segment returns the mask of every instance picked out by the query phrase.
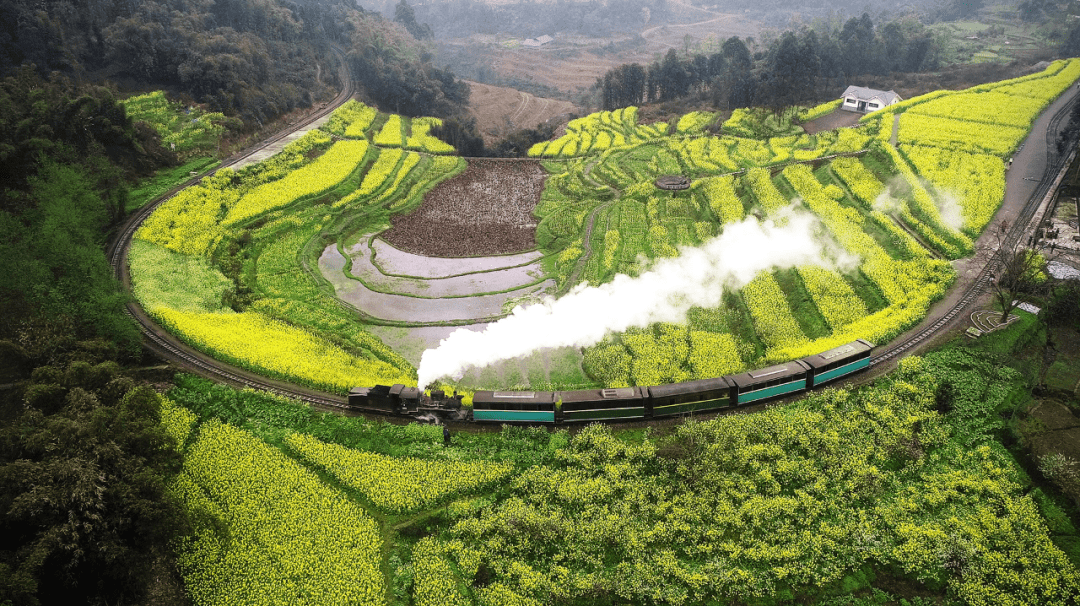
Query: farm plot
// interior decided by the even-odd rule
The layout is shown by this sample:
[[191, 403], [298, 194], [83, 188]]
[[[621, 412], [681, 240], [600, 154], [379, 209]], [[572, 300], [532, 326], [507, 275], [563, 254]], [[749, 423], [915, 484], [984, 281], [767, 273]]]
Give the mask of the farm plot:
[[398, 292], [379, 292], [344, 274], [346, 259], [334, 246], [328, 246], [318, 260], [318, 270], [333, 285], [337, 298], [357, 308], [372, 319], [408, 324], [475, 321], [489, 321], [503, 316], [505, 303], [515, 297], [532, 296], [536, 297], [554, 287], [554, 282], [550, 280], [529, 284], [494, 294], [471, 294], [463, 296], [447, 296], [440, 298], [422, 298], [414, 295]]
[[[422, 298], [439, 298], [464, 297], [515, 290], [542, 282], [544, 278], [542, 267], [536, 261], [517, 265], [505, 265], [502, 257], [475, 258], [470, 260], [487, 262], [487, 267], [465, 273], [459, 265], [445, 268], [449, 272], [444, 276], [419, 277], [384, 274], [373, 261], [373, 251], [369, 244], [369, 238], [362, 238], [360, 242], [345, 251], [351, 261], [347, 274], [359, 280], [370, 289], [376, 291], [416, 296]], [[420, 266], [424, 266], [429, 258], [418, 257], [413, 260]]]
[[[304, 350], [333, 352], [334, 359], [358, 359], [351, 376], [394, 376], [408, 383], [412, 365], [367, 330], [375, 323], [411, 327], [426, 335], [451, 325], [482, 324], [546, 293], [566, 291], [578, 281], [600, 286], [620, 274], [641, 275], [657, 259], [681, 256], [684, 248], [701, 246], [741, 221], [784, 221], [790, 207], [816, 217], [815, 237], [850, 257], [841, 267], [771, 269], [744, 288], [728, 285], [717, 308], [695, 309], [682, 324], [646, 326], [611, 336], [579, 357], [594, 382], [614, 385], [704, 376], [719, 369], [750, 368], [819, 351], [858, 337], [882, 344], [923, 318], [930, 304], [944, 293], [956, 275], [947, 261], [933, 259], [925, 245], [950, 258], [962, 257], [1000, 203], [1004, 152], [1023, 134], [1027, 118], [1080, 73], [1080, 61], [1055, 63], [1047, 72], [963, 93], [931, 94], [865, 119], [859, 127], [810, 134], [787, 122], [782, 130], [753, 112], [743, 112], [729, 130], [762, 137], [705, 135], [706, 115], [690, 114], [674, 129], [639, 125], [634, 107], [575, 119], [564, 138], [536, 148], [544, 161], [473, 161], [428, 152], [423, 141], [435, 121], [371, 114], [370, 108], [352, 106], [330, 123], [347, 138], [335, 144], [325, 131], [304, 136], [278, 157], [238, 172], [224, 171], [162, 206], [144, 225], [138, 238], [204, 261], [185, 263], [159, 252], [132, 255], [133, 264], [163, 259], [177, 267], [199, 267], [204, 279], [190, 294], [161, 292], [172, 281], [162, 271], [141, 273], [158, 288], [136, 287], [139, 298], [192, 343], [238, 364], [299, 382], [342, 390], [345, 379], [320, 377], [309, 367], [282, 368], [255, 341], [305, 340], [291, 355]], [[995, 128], [955, 117], [966, 115], [949, 103], [980, 99], [1000, 104], [1021, 92], [1046, 96], [1016, 104]], [[692, 188], [677, 192], [658, 190], [654, 181], [665, 173], [690, 177]], [[532, 371], [509, 371], [501, 375], [477, 373], [483, 381], [538, 382]], [[312, 182], [311, 175], [347, 156], [328, 189]], [[901, 113], [899, 150], [889, 142], [895, 113]], [[919, 128], [936, 120], [952, 126], [923, 136]], [[257, 328], [230, 341], [221, 335]], [[403, 346], [425, 340], [392, 337]], [[994, 120], [992, 110], [970, 116]]]
[[531, 214], [539, 200], [546, 174], [537, 162], [509, 162], [474, 160], [463, 173], [442, 183], [429, 192], [420, 206], [409, 214], [392, 217], [392, 227], [382, 234], [382, 238], [397, 248], [420, 255], [440, 257], [463, 257], [508, 254], [536, 248], [535, 232], [538, 220]]
[[[876, 137], [881, 128], [871, 121], [858, 127], [814, 134], [787, 133], [762, 139], [676, 135], [626, 143], [586, 157], [545, 164], [553, 174], [544, 193], [541, 213], [558, 237], [541, 241], [542, 250], [556, 256], [560, 282], [576, 274], [568, 269], [574, 265], [585, 267], [582, 276], [594, 285], [612, 279], [616, 273], [638, 274], [654, 259], [677, 255], [679, 246], [698, 245], [723, 232], [724, 224], [747, 215], [780, 217], [794, 201], [817, 216], [828, 240], [839, 242], [859, 262], [843, 274], [807, 267], [776, 275], [783, 280], [760, 279], [729, 298], [722, 309], [704, 310], [727, 319], [704, 327], [691, 322], [693, 339], [678, 332], [663, 334], [682, 343], [659, 375], [650, 365], [655, 347], [641, 347], [644, 337], [637, 332], [613, 335], [603, 344], [586, 350], [585, 365], [597, 379], [615, 385], [682, 376], [697, 376], [704, 355], [695, 351], [723, 336], [728, 352], [737, 352], [738, 361], [727, 365], [750, 367], [818, 351], [846, 339], [863, 338], [883, 343], [920, 319], [930, 304], [943, 294], [955, 275], [947, 263], [936, 261], [898, 225], [904, 224], [938, 252], [955, 259], [970, 253], [972, 241], [1001, 202], [1001, 166], [992, 156], [929, 151], [937, 148], [905, 144], [901, 152]], [[579, 154], [616, 115], [602, 112], [577, 122], [563, 145], [579, 145], [573, 154], [553, 150], [559, 140], [533, 151], [551, 158]], [[1002, 149], [1002, 132], [1025, 122], [1024, 109], [1043, 106], [1034, 100], [1012, 110], [998, 130], [964, 130], [965, 150]], [[653, 187], [652, 179], [666, 173], [684, 174], [697, 181], [684, 200]], [[861, 157], [844, 157], [813, 171], [807, 166], [790, 167], [777, 176], [778, 166], [848, 152], [860, 152]], [[938, 120], [954, 113], [947, 95], [938, 95], [935, 104], [910, 119]], [[755, 125], [753, 113], [743, 113], [731, 131], [746, 135], [771, 125]], [[881, 211], [879, 196], [895, 197], [893, 215]], [[917, 178], [916, 169], [940, 186], [931, 188]], [[963, 214], [951, 209], [958, 194]], [[930, 146], [949, 137], [928, 136]], [[908, 137], [919, 139], [919, 130], [908, 128]], [[697, 116], [690, 115], [682, 125], [693, 124]], [[960, 171], [949, 181], [942, 176]], [[725, 171], [742, 173], [723, 178]]]
[[434, 278], [442, 278], [477, 272], [498, 270], [532, 263], [540, 259], [544, 254], [536, 250], [512, 255], [500, 255], [496, 257], [452, 258], [432, 257], [405, 252], [394, 247], [380, 238], [376, 238], [371, 241], [372, 264], [382, 273], [387, 275], [412, 277], [429, 279]]

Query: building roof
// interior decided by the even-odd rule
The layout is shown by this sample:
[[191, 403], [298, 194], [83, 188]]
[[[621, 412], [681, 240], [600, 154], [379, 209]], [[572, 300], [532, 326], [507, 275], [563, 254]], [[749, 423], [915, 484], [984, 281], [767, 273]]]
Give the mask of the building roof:
[[531, 38], [524, 41], [523, 44], [525, 46], [534, 47], [538, 47], [553, 41], [553, 37], [549, 35], [544, 35], [535, 39]]
[[842, 96], [846, 98], [853, 97], [858, 100], [867, 101], [875, 99], [881, 100], [883, 105], [890, 105], [898, 102], [902, 100], [896, 92], [892, 91], [884, 91], [851, 85], [847, 88]]

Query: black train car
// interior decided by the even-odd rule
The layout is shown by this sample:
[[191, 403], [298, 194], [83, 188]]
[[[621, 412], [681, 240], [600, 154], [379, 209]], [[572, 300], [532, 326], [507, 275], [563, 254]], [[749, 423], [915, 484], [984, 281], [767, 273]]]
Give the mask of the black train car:
[[364, 410], [370, 410], [388, 413], [403, 412], [416, 412], [419, 406], [422, 393], [417, 387], [407, 387], [401, 384], [396, 384], [392, 386], [378, 385], [371, 387], [355, 387], [348, 393], [348, 407]]
[[712, 378], [662, 385], [647, 388], [651, 398], [652, 417], [671, 416], [701, 411], [713, 410], [732, 406], [735, 401], [732, 384], [724, 377]]
[[646, 416], [646, 404], [649, 395], [644, 388], [636, 387], [558, 392], [562, 422], [582, 422], [642, 418]]

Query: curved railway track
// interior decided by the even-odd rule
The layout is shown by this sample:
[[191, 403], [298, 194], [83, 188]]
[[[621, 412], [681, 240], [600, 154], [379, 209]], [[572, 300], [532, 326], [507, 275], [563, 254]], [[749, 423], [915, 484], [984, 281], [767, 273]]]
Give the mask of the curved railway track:
[[[146, 345], [161, 356], [189, 367], [204, 375], [223, 382], [258, 389], [279, 395], [300, 399], [310, 403], [321, 409], [345, 410], [345, 398], [336, 395], [321, 393], [265, 378], [221, 362], [185, 346], [151, 319], [137, 302], [129, 302], [126, 307], [127, 313], [136, 321], [147, 340]], [[143, 221], [160, 205], [184, 189], [199, 182], [204, 177], [222, 168], [233, 166], [331, 113], [354, 95], [355, 89], [345, 52], [336, 46], [331, 48], [339, 59], [339, 78], [344, 85], [340, 93], [317, 111], [259, 143], [226, 160], [222, 165], [195, 176], [135, 212], [122, 227], [107, 251], [115, 275], [129, 292], [131, 287], [127, 261], [127, 252], [134, 234]]]
[[[127, 304], [127, 313], [133, 317], [146, 337], [146, 346], [165, 358], [178, 362], [209, 378], [235, 385], [248, 387], [304, 401], [322, 410], [347, 411], [345, 398], [266, 378], [224, 363], [184, 345], [152, 320], [136, 301]], [[919, 332], [902, 342], [893, 344], [870, 360], [871, 367], [878, 367], [899, 357], [935, 336], [985, 292], [988, 278], [997, 270], [999, 260], [995, 255], [986, 264], [955, 305]], [[1023, 206], [1006, 236], [1006, 246], [1014, 244], [1023, 237], [1033, 216], [1052, 185], [1056, 173], [1060, 171], [1065, 157], [1056, 150], [1056, 135], [1077, 99], [1074, 97], [1053, 115], [1047, 127], [1047, 163], [1038, 186]], [[217, 169], [216, 168], [196, 176], [137, 211], [126, 223], [107, 251], [116, 277], [130, 290], [130, 278], [127, 266], [127, 249], [134, 234], [142, 222], [162, 203]], [[355, 92], [344, 51], [336, 46], [333, 51], [341, 58], [340, 77], [345, 85], [341, 93], [317, 112], [225, 162], [222, 167], [232, 166], [330, 113], [350, 98]]]
[[[1025, 234], [1033, 217], [1052, 186], [1056, 174], [1060, 172], [1067, 157], [1058, 153], [1056, 143], [1061, 124], [1068, 116], [1078, 99], [1074, 97], [1053, 114], [1047, 128], [1046, 134], [1047, 158], [1043, 174], [1036, 188], [1019, 212], [1008, 232], [1001, 248], [1010, 250]], [[924, 329], [903, 342], [892, 345], [872, 358], [870, 367], [875, 367], [892, 360], [932, 338], [985, 292], [989, 278], [997, 272], [1001, 261], [996, 253], [987, 262], [956, 304]]]

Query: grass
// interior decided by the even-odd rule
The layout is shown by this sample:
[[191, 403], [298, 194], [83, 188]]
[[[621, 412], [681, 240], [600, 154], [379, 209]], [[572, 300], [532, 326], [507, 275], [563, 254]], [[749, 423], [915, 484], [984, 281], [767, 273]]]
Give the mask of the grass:
[[856, 271], [842, 274], [844, 278], [850, 284], [857, 295], [863, 300], [866, 305], [868, 315], [886, 308], [888, 304], [877, 285], [861, 271]]
[[196, 157], [177, 167], [161, 169], [152, 176], [145, 179], [137, 184], [130, 190], [126, 210], [130, 212], [143, 206], [177, 186], [192, 178], [191, 172], [201, 173], [216, 167], [220, 164], [214, 157]]
[[778, 283], [783, 291], [795, 318], [804, 334], [812, 340], [831, 335], [831, 330], [816, 307], [803, 281], [794, 268], [778, 270], [774, 274]]
[[132, 241], [130, 252], [132, 271], [135, 284], [134, 291], [143, 306], [149, 310], [158, 306], [192, 312], [218, 312], [223, 310], [223, 293], [233, 285], [217, 268], [210, 266], [204, 258], [184, 255], [145, 241], [136, 239]]
[[1051, 364], [1044, 379], [1048, 388], [1068, 391], [1073, 391], [1077, 384], [1078, 378], [1080, 378], [1080, 359], [1072, 356], [1065, 358], [1059, 352], [1059, 358]]
[[757, 365], [757, 361], [764, 356], [766, 349], [764, 344], [758, 336], [748, 309], [740, 293], [734, 292], [729, 290], [724, 293], [723, 297], [731, 332], [740, 343], [748, 344], [748, 351], [744, 352], [743, 361], [747, 367], [753, 367]]

